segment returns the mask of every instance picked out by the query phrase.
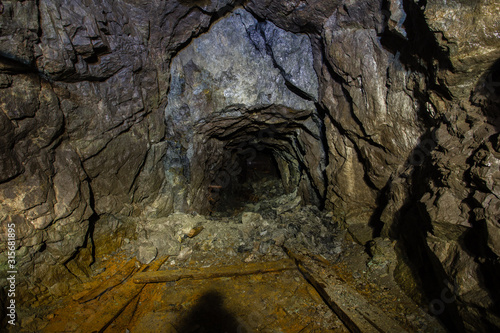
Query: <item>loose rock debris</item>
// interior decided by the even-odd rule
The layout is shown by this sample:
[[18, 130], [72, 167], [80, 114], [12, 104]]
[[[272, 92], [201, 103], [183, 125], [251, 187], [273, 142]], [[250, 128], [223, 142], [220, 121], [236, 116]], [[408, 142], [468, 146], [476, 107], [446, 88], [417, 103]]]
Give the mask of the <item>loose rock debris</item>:
[[[373, 244], [375, 256], [371, 258], [362, 246], [350, 241], [345, 231], [331, 215], [311, 206], [300, 206], [296, 193], [281, 194], [256, 203], [247, 202], [242, 211], [234, 216], [225, 212], [208, 217], [195, 214], [173, 214], [167, 217], [137, 222], [137, 240], [128, 240], [109, 260], [96, 262], [94, 279], [80, 286], [81, 291], [60, 300], [45, 309], [38, 308], [36, 318], [23, 326], [25, 332], [279, 332], [443, 332], [438, 321], [429, 315], [403, 294], [392, 278], [395, 256], [390, 242], [380, 239]], [[264, 180], [270, 189], [278, 192], [272, 180]]]

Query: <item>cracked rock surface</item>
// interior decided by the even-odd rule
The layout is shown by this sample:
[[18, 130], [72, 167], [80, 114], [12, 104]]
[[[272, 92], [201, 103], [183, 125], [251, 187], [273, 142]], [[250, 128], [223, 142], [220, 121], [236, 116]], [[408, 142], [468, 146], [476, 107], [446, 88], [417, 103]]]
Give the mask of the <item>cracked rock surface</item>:
[[[453, 286], [456, 298], [437, 316], [453, 331], [495, 331], [500, 325], [497, 306], [500, 299], [496, 278], [500, 273], [499, 174], [500, 45], [497, 1], [327, 0], [172, 1], [118, 0], [94, 1], [44, 0], [36, 1], [3, 1], [0, 25], [0, 269], [7, 270], [7, 224], [16, 224], [16, 257], [21, 301], [59, 297], [76, 278], [84, 279], [96, 257], [122, 245], [141, 226], [137, 220], [162, 219], [173, 213], [209, 215], [219, 197], [214, 188], [236, 188], [240, 170], [251, 166], [251, 156], [266, 152], [275, 160], [285, 193], [333, 214], [351, 238], [367, 249], [378, 236], [394, 241], [399, 264], [392, 274], [407, 293], [424, 305], [441, 298], [442, 289]], [[170, 243], [144, 236], [150, 243], [143, 253], [145, 261]]]

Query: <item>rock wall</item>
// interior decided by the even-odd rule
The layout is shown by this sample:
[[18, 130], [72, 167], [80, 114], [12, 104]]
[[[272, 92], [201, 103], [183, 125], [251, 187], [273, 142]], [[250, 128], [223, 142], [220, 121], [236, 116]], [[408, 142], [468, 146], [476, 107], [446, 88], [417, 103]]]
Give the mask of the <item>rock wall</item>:
[[[289, 190], [297, 189], [304, 201], [323, 206], [344, 222], [354, 240], [363, 244], [375, 237], [390, 237], [398, 241], [400, 283], [411, 294], [422, 294], [424, 302], [440, 299], [443, 288], [452, 286], [457, 299], [437, 312], [454, 330], [487, 331], [500, 326], [496, 305], [499, 297], [494, 278], [499, 272], [499, 160], [498, 123], [500, 67], [499, 4], [494, 1], [394, 0], [312, 1], [250, 0], [245, 2], [217, 1], [42, 0], [38, 1], [4, 1], [0, 22], [0, 218], [3, 230], [11, 222], [16, 223], [18, 268], [25, 280], [21, 286], [34, 294], [72, 276], [66, 268], [95, 233], [130, 217], [167, 215], [173, 211], [208, 210], [209, 185], [224, 182], [225, 174], [233, 172], [235, 152], [264, 147], [273, 150]], [[0, 265], [6, 265], [5, 231], [1, 234]]]
[[[324, 154], [318, 126], [312, 119], [318, 119], [315, 104], [318, 99], [318, 79], [313, 67], [313, 56], [311, 43], [307, 35], [296, 35], [281, 29], [269, 22], [260, 22], [244, 9], [238, 9], [213, 25], [208, 32], [196, 38], [172, 60], [170, 89], [167, 99], [168, 103], [165, 112], [167, 131], [166, 139], [173, 144], [180, 142], [178, 154], [168, 157], [166, 165], [167, 178], [171, 187], [188, 189], [175, 194], [174, 210], [195, 211], [207, 213], [213, 205], [206, 199], [219, 195], [242, 170], [235, 156], [251, 161], [257, 153], [267, 147], [274, 150], [274, 154], [283, 161], [288, 156], [299, 164], [308, 166], [309, 174], [303, 172], [304, 182], [303, 187], [314, 194], [313, 187], [320, 195], [312, 201], [318, 202], [324, 191], [323, 186]], [[301, 150], [299, 144], [311, 144], [305, 155]], [[289, 187], [301, 186], [298, 182]], [[216, 194], [211, 188], [219, 188]]]
[[[22, 280], [19, 290], [30, 290], [35, 296], [39, 290], [46, 290], [61, 281], [75, 278], [65, 267], [81, 248], [90, 244], [93, 232], [119, 218], [144, 214], [166, 214], [170, 192], [164, 186], [165, 173], [162, 162], [167, 151], [163, 113], [169, 82], [169, 58], [194, 35], [209, 26], [212, 15], [223, 9], [223, 2], [201, 8], [176, 2], [164, 2], [154, 5], [147, 1], [43, 1], [3, 1], [4, 10], [0, 17], [0, 71], [1, 75], [0, 112], [1, 125], [0, 186], [2, 231], [10, 221], [16, 223], [18, 269]], [[2, 232], [1, 258], [2, 272], [6, 267], [6, 233]]]
[[[425, 85], [419, 87], [418, 97], [427, 115], [423, 120], [427, 128], [412, 154], [414, 167], [409, 177], [394, 179], [388, 192], [388, 203], [381, 216], [389, 235], [399, 238], [402, 246], [412, 259], [412, 264], [421, 270], [421, 283], [429, 292], [427, 296], [442, 303], [440, 293], [451, 288], [455, 295], [457, 308], [446, 305], [444, 309], [433, 309], [437, 313], [462, 318], [466, 331], [492, 331], [500, 322], [495, 306], [499, 296], [492, 279], [497, 276], [500, 268], [496, 250], [498, 233], [498, 207], [495, 200], [495, 185], [498, 180], [498, 173], [496, 143], [498, 139], [498, 111], [498, 93], [495, 63], [499, 57], [498, 23], [491, 15], [499, 9], [498, 3], [483, 1], [476, 2], [462, 1], [450, 5], [442, 1], [428, 1], [424, 7], [410, 2], [403, 5], [411, 21], [407, 25], [409, 43], [415, 45], [413, 59], [406, 60], [413, 66], [424, 66], [425, 70], [418, 70], [427, 77]], [[432, 270], [425, 268], [431, 262]], [[393, 41], [387, 45], [396, 45]]]

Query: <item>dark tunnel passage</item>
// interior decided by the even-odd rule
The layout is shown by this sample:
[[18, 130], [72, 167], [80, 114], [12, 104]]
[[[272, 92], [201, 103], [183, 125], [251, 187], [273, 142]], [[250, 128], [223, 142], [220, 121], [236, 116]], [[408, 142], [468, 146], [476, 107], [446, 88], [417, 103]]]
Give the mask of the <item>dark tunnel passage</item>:
[[263, 148], [260, 150], [253, 150], [251, 154], [243, 154], [236, 152], [231, 155], [232, 167], [232, 172], [227, 173], [229, 181], [227, 185], [223, 183], [211, 186], [212, 213], [214, 213], [231, 216], [237, 214], [246, 204], [259, 202], [261, 199], [275, 197], [284, 194], [284, 189], [279, 168], [272, 150], [268, 148]]
[[242, 167], [242, 171], [239, 176], [238, 183], [243, 184], [249, 182], [262, 180], [263, 179], [269, 177], [279, 178], [280, 175], [277, 163], [273, 155], [272, 151], [268, 149], [264, 149], [263, 151], [257, 153], [254, 158], [240, 158], [240, 164]]

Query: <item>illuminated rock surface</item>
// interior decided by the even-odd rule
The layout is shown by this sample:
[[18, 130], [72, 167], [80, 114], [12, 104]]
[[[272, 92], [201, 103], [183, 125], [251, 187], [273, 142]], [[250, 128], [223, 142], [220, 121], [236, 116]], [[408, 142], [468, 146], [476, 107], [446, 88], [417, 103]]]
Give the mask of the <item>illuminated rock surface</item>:
[[[430, 302], [445, 304], [438, 317], [451, 331], [495, 331], [500, 325], [497, 307], [500, 297], [497, 285], [500, 249], [500, 144], [499, 140], [500, 50], [499, 3], [495, 1], [392, 0], [388, 1], [287, 1], [283, 0], [217, 1], [101, 1], [44, 0], [38, 1], [4, 1], [0, 22], [0, 218], [1, 224], [0, 271], [7, 271], [6, 225], [16, 223], [18, 299], [21, 320], [37, 322], [26, 305], [52, 303], [82, 282], [88, 282], [105, 255], [124, 247], [145, 263], [158, 255], [182, 253], [173, 224], [154, 227], [173, 213], [203, 216], [207, 224], [242, 213], [255, 225], [269, 220], [285, 224], [277, 237], [286, 239], [288, 224], [280, 218], [304, 205], [314, 205], [331, 217], [364, 254], [363, 268], [376, 267], [385, 259], [369, 250], [393, 240], [397, 262], [388, 274], [424, 309]], [[270, 174], [280, 178], [280, 185], [268, 187], [251, 174]], [[442, 290], [454, 289], [456, 299], [443, 303]], [[252, 239], [254, 230], [247, 225], [240, 231]]]

